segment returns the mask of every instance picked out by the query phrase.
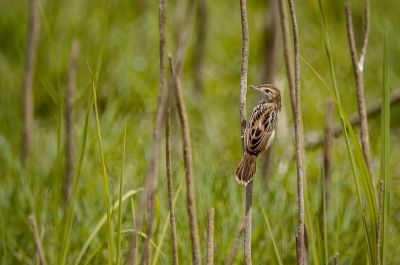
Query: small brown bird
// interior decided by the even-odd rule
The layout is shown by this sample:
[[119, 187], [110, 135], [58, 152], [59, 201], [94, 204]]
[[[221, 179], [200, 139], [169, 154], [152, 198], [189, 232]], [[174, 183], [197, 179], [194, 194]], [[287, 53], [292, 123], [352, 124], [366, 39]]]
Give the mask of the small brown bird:
[[244, 154], [243, 158], [236, 171], [236, 178], [239, 183], [246, 185], [251, 181], [256, 171], [256, 159], [259, 153], [269, 148], [274, 139], [275, 133], [275, 129], [277, 122], [277, 116], [281, 109], [281, 94], [279, 89], [275, 86], [271, 84], [262, 84], [264, 85], [250, 86], [250, 87], [260, 92], [263, 96], [263, 100], [256, 105], [253, 110], [250, 118], [247, 123], [243, 136]]

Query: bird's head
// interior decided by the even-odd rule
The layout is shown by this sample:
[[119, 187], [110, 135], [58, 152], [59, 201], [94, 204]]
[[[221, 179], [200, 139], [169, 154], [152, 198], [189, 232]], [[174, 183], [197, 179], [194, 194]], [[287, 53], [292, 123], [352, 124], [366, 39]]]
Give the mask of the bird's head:
[[260, 85], [256, 85], [258, 86], [250, 85], [250, 87], [261, 93], [264, 97], [267, 102], [276, 103], [279, 107], [280, 110], [281, 102], [281, 93], [280, 91], [275, 85], [271, 84], [264, 84]]

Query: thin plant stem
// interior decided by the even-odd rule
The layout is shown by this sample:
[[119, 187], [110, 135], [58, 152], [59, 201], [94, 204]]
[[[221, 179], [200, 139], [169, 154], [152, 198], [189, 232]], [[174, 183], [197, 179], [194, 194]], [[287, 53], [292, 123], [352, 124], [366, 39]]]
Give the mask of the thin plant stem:
[[184, 22], [184, 26], [180, 32], [178, 36], [178, 41], [175, 56], [175, 69], [174, 69], [179, 79], [181, 73], [185, 57], [188, 47], [192, 31], [193, 31], [193, 27], [196, 7], [196, 0], [191, 0], [190, 4], [188, 8], [187, 14], [185, 14]]
[[382, 180], [379, 183], [379, 191], [378, 210], [378, 219], [376, 241], [377, 239], [376, 250], [376, 254], [377, 252], [376, 259], [376, 265], [380, 265], [381, 263], [381, 257], [380, 253], [381, 251], [381, 247], [382, 221], [383, 208], [384, 194], [384, 184]]
[[40, 238], [40, 234], [38, 230], [36, 219], [34, 215], [32, 213], [29, 217], [29, 222], [30, 222], [34, 238], [37, 250], [37, 253], [39, 257], [40, 264], [43, 265], [47, 265], [47, 264], [42, 243], [42, 242]]
[[[324, 136], [323, 162], [324, 182], [324, 194], [321, 195], [324, 196], [325, 208], [327, 209], [329, 204], [330, 198], [331, 177], [332, 173], [332, 168], [331, 164], [332, 156], [331, 148], [332, 150], [333, 130], [334, 106], [332, 99], [327, 102]], [[326, 221], [323, 212], [323, 208], [321, 203], [320, 214], [320, 224], [322, 224]], [[322, 228], [321, 231], [325, 231]]]
[[195, 194], [195, 186], [193, 172], [192, 149], [191, 150], [190, 135], [189, 126], [186, 108], [180, 84], [175, 67], [176, 67], [170, 56], [170, 65], [172, 73], [173, 79], [173, 85], [175, 92], [175, 97], [182, 134], [183, 140], [183, 150], [185, 170], [185, 176], [187, 188], [187, 208], [189, 219], [190, 232], [191, 236], [192, 248], [193, 264], [197, 265], [201, 264], [201, 259], [200, 242], [199, 237]]
[[73, 102], [74, 94], [76, 79], [76, 68], [77, 60], [79, 52], [79, 42], [75, 40], [72, 44], [70, 62], [68, 77], [68, 82], [66, 87], [65, 96], [65, 118], [66, 148], [66, 167], [64, 187], [64, 209], [69, 201], [70, 197], [72, 181], [75, 165], [74, 166], [75, 152], [75, 148], [73, 128], [73, 121], [74, 117], [73, 108]]
[[360, 117], [361, 139], [361, 143], [363, 152], [369, 172], [372, 173], [372, 160], [371, 156], [369, 138], [368, 123], [365, 99], [364, 84], [364, 79], [363, 72], [367, 46], [368, 42], [369, 32], [369, 0], [364, 0], [364, 16], [363, 39], [363, 43], [361, 51], [359, 58], [358, 58], [354, 33], [352, 13], [351, 7], [350, 0], [347, 0], [345, 8], [346, 18], [346, 23], [347, 33], [350, 51], [356, 83], [356, 87], [359, 117]]
[[279, 14], [280, 23], [281, 27], [282, 37], [284, 49], [283, 50], [284, 59], [286, 71], [289, 87], [290, 97], [292, 109], [293, 117], [295, 117], [295, 112], [294, 114], [295, 107], [295, 103], [294, 82], [295, 84], [294, 77], [293, 68], [291, 62], [292, 61], [291, 56], [291, 50], [290, 46], [291, 44], [290, 39], [290, 35], [288, 25], [288, 19], [286, 11], [286, 8], [284, 0], [278, 0]]
[[194, 81], [195, 87], [197, 91], [203, 91], [204, 81], [203, 75], [204, 69], [204, 65], [207, 40], [208, 18], [208, 14], [207, 1], [209, 0], [198, 0], [197, 9], [197, 31], [196, 29], [197, 35], [196, 45], [194, 57], [195, 56], [194, 63], [195, 61]]
[[111, 265], [113, 261], [113, 247], [112, 228], [110, 208], [110, 199], [108, 183], [108, 175], [105, 160], [102, 142], [99, 113], [98, 109], [96, 89], [94, 76], [90, 67], [89, 63], [87, 63], [89, 71], [91, 76], [92, 82], [92, 88], [94, 104], [96, 121], [96, 129], [97, 133], [98, 143], [102, 167], [103, 185], [103, 189], [104, 201], [106, 210], [107, 222], [107, 232], [108, 254], [108, 264]]
[[245, 224], [244, 220], [243, 220], [240, 225], [233, 242], [228, 253], [225, 265], [230, 265], [234, 264], [234, 260], [240, 243], [240, 240], [244, 232], [244, 224]]
[[173, 192], [172, 166], [171, 158], [171, 154], [170, 131], [170, 110], [168, 109], [167, 117], [166, 122], [166, 127], [165, 131], [166, 135], [166, 164], [167, 182], [168, 196], [168, 200], [170, 211], [170, 226], [172, 242], [173, 262], [174, 265], [179, 265], [178, 256], [178, 244], [176, 227], [175, 216], [175, 210], [173, 198], [174, 197]]
[[214, 208], [212, 208], [208, 210], [208, 214], [207, 233], [207, 265], [213, 265], [214, 263]]
[[294, 2], [293, 0], [289, 0], [289, 8], [292, 26], [293, 34], [294, 58], [294, 76], [295, 81], [294, 86], [295, 104], [295, 108], [294, 112], [295, 116], [295, 137], [296, 143], [297, 177], [298, 201], [298, 225], [296, 233], [296, 242], [297, 264], [300, 265], [304, 265], [307, 260], [307, 255], [305, 245], [305, 211], [304, 188], [305, 178], [304, 155], [304, 136], [300, 100], [300, 68], [299, 35], [295, 10]]
[[126, 146], [126, 121], [125, 119], [124, 128], [123, 148], [122, 163], [119, 182], [119, 198], [118, 213], [117, 234], [117, 241], [116, 260], [116, 264], [119, 265], [121, 264], [121, 237], [122, 217], [122, 206], [123, 186], [123, 181], [125, 164]]
[[[240, 89], [240, 118], [241, 128], [242, 150], [244, 146], [243, 143], [243, 138], [244, 132], [246, 125], [246, 100], [248, 71], [249, 51], [249, 34], [248, 30], [247, 9], [247, 4], [246, 0], [240, 0], [241, 19], [242, 31], [242, 53], [241, 66]], [[252, 200], [252, 190], [253, 184], [251, 180], [246, 186], [245, 215], [244, 243], [245, 265], [251, 265], [251, 232], [252, 218], [251, 214]]]
[[[146, 264], [151, 264], [151, 259], [150, 255], [151, 251], [151, 243], [153, 225], [154, 211], [154, 202], [157, 185], [159, 168], [159, 157], [162, 134], [166, 118], [167, 108], [167, 99], [166, 82], [166, 4], [166, 0], [159, 0], [159, 33], [160, 37], [159, 44], [160, 66], [159, 89], [158, 105], [156, 121], [153, 133], [153, 141], [147, 174], [145, 179], [146, 183], [146, 192], [141, 195], [140, 206], [136, 215], [135, 225], [134, 230], [141, 230], [144, 215], [143, 212], [147, 201], [147, 236], [144, 243], [142, 259]], [[128, 264], [132, 265], [136, 264], [137, 234], [133, 232], [129, 253]]]
[[40, 25], [39, 12], [37, 4], [37, 0], [29, 0], [29, 10], [30, 14], [29, 19], [28, 40], [24, 80], [23, 91], [23, 130], [22, 139], [21, 160], [23, 164], [25, 164], [30, 152], [31, 148], [33, 130], [34, 114], [34, 99], [33, 86], [35, 70], [35, 66], [37, 57], [37, 45], [39, 37], [40, 29]]
[[[262, 73], [262, 77], [263, 83], [268, 83], [272, 84], [275, 83], [276, 75], [278, 53], [279, 23], [278, 19], [279, 15], [278, 10], [278, 0], [270, 0], [266, 14], [265, 37], [264, 45], [265, 49], [265, 53], [264, 68]], [[265, 155], [262, 156], [261, 165], [261, 170], [263, 179], [267, 180], [271, 172], [271, 165], [272, 155], [274, 148], [273, 143], [266, 151]]]

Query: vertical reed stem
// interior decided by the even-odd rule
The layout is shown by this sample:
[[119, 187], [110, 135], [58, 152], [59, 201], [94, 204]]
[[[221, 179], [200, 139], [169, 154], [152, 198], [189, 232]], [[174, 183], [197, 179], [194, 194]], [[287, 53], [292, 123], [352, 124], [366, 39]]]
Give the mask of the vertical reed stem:
[[[240, 91], [240, 115], [241, 127], [242, 147], [243, 149], [243, 136], [246, 125], [246, 103], [247, 83], [248, 67], [249, 45], [249, 37], [247, 15], [247, 4], [246, 0], [240, 0], [241, 15], [242, 35], [242, 53], [241, 68]], [[245, 264], [250, 265], [251, 263], [251, 234], [252, 218], [251, 214], [252, 200], [252, 190], [253, 184], [251, 180], [246, 186], [245, 214], [245, 229], [244, 242]]]
[[141, 229], [144, 215], [143, 213], [147, 200], [147, 236], [144, 243], [142, 261], [147, 264], [151, 264], [151, 259], [150, 255], [151, 251], [151, 243], [154, 213], [154, 201], [158, 178], [159, 166], [159, 158], [162, 133], [167, 113], [167, 93], [171, 92], [166, 90], [166, 0], [159, 0], [159, 34], [160, 38], [159, 43], [160, 66], [159, 87], [158, 107], [156, 121], [153, 133], [153, 144], [151, 151], [146, 178], [146, 191], [142, 195], [139, 208], [136, 217], [134, 231], [132, 235], [131, 245], [129, 253], [128, 264], [131, 265], [136, 265], [137, 233]]
[[361, 50], [360, 57], [358, 58], [355, 39], [354, 33], [352, 13], [351, 7], [350, 0], [347, 0], [345, 8], [346, 18], [346, 23], [347, 33], [351, 57], [352, 61], [356, 84], [357, 99], [358, 105], [358, 110], [360, 119], [361, 137], [361, 142], [362, 148], [368, 169], [371, 175], [372, 173], [372, 161], [370, 149], [369, 136], [368, 123], [365, 99], [364, 84], [364, 79], [363, 72], [367, 46], [368, 42], [369, 32], [369, 0], [364, 0], [364, 17], [363, 40], [363, 45]]
[[173, 199], [174, 198], [173, 191], [172, 167], [171, 164], [171, 157], [170, 134], [170, 109], [168, 109], [167, 117], [166, 122], [166, 131], [165, 129], [166, 137], [166, 162], [167, 182], [168, 196], [168, 200], [170, 211], [170, 226], [172, 242], [173, 260], [173, 265], [179, 265], [178, 258], [178, 245], [176, 228], [175, 215], [175, 209]]
[[185, 170], [185, 176], [187, 187], [187, 208], [189, 219], [189, 223], [191, 235], [192, 248], [193, 262], [194, 265], [201, 265], [201, 256], [199, 236], [197, 219], [196, 206], [195, 192], [193, 171], [192, 150], [191, 152], [190, 134], [188, 120], [186, 108], [179, 80], [175, 69], [176, 65], [172, 62], [172, 58], [170, 58], [170, 64], [174, 81], [175, 95], [176, 103], [178, 111], [178, 114], [181, 126], [183, 141], [183, 147]]
[[213, 265], [214, 243], [214, 208], [212, 208], [208, 210], [208, 216], [207, 235], [207, 265]]
[[71, 52], [69, 71], [68, 76], [68, 81], [65, 93], [65, 115], [66, 145], [66, 167], [64, 189], [64, 207], [68, 204], [70, 197], [72, 181], [74, 170], [75, 148], [74, 142], [73, 127], [73, 121], [74, 117], [73, 112], [73, 102], [75, 86], [76, 78], [76, 66], [79, 49], [79, 43], [75, 40], [72, 45]]
[[31, 225], [34, 238], [40, 263], [42, 265], [47, 265], [47, 264], [42, 243], [42, 242], [40, 238], [40, 234], [38, 230], [36, 219], [34, 215], [32, 213], [29, 217], [29, 220]]
[[304, 162], [304, 136], [300, 100], [300, 77], [299, 44], [299, 35], [295, 10], [294, 2], [293, 0], [289, 0], [289, 8], [293, 33], [294, 57], [294, 76], [295, 84], [294, 82], [295, 108], [294, 112], [295, 116], [295, 137], [296, 143], [297, 177], [298, 199], [298, 225], [296, 233], [296, 245], [297, 261], [298, 265], [302, 265], [306, 264], [307, 256], [305, 245], [305, 211], [304, 188], [305, 173]]
[[36, 0], [29, 0], [29, 7], [30, 15], [29, 19], [28, 42], [27, 49], [23, 93], [23, 130], [22, 139], [21, 160], [23, 164], [25, 164], [30, 152], [31, 148], [32, 136], [33, 132], [34, 110], [34, 101], [33, 84], [35, 71], [35, 67], [37, 55], [37, 45], [39, 36], [40, 28], [39, 12]]

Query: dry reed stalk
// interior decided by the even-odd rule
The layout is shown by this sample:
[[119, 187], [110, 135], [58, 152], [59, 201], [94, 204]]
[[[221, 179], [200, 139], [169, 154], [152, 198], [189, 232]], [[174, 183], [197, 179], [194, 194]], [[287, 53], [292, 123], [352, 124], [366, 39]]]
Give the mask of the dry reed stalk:
[[[331, 152], [333, 136], [333, 128], [334, 108], [333, 101], [329, 100], [327, 103], [326, 118], [325, 125], [324, 138], [323, 161], [324, 172], [325, 182], [325, 194], [322, 194], [322, 196], [325, 196], [325, 201], [326, 209], [328, 208], [330, 197], [331, 178], [332, 172], [331, 168], [332, 152]], [[324, 216], [323, 211], [323, 207], [322, 202], [319, 213], [319, 218], [321, 226], [325, 220], [323, 220]], [[323, 231], [323, 229], [320, 230]]]
[[175, 57], [174, 71], [175, 71], [178, 78], [179, 79], [181, 73], [184, 60], [188, 48], [190, 37], [191, 37], [191, 33], [193, 30], [193, 24], [195, 15], [196, 5], [196, 0], [191, 0], [190, 6], [188, 7], [188, 11], [185, 17], [183, 25], [184, 25], [178, 37], [177, 47], [176, 52], [174, 57]]
[[76, 67], [79, 50], [79, 45], [78, 41], [74, 40], [72, 44], [71, 51], [70, 63], [68, 77], [68, 81], [67, 86], [65, 92], [65, 123], [66, 143], [66, 167], [64, 187], [64, 207], [68, 204], [70, 197], [72, 181], [73, 176], [74, 172], [74, 165], [75, 151], [73, 131], [73, 101], [76, 79]]
[[35, 216], [32, 213], [29, 217], [29, 222], [30, 222], [34, 238], [37, 250], [37, 253], [39, 257], [40, 264], [43, 265], [47, 265], [47, 264], [42, 243], [42, 242], [40, 238], [40, 234], [38, 230], [37, 223]]
[[212, 208], [208, 210], [208, 214], [207, 233], [207, 265], [213, 265], [214, 261], [213, 262], [214, 248], [214, 208]]
[[28, 41], [27, 49], [23, 91], [23, 132], [22, 137], [21, 160], [23, 164], [25, 164], [30, 152], [31, 148], [33, 130], [34, 114], [34, 101], [33, 84], [35, 72], [35, 67], [37, 56], [37, 46], [39, 35], [40, 29], [40, 25], [39, 12], [36, 0], [29, 0], [29, 11], [30, 13], [29, 18]]
[[203, 73], [204, 61], [206, 46], [207, 37], [208, 19], [207, 4], [207, 0], [198, 0], [198, 5], [197, 28], [197, 38], [194, 56], [195, 69], [194, 74], [194, 84], [197, 91], [203, 91], [204, 82], [203, 77]]
[[382, 224], [383, 207], [384, 199], [384, 184], [382, 180], [379, 183], [379, 190], [378, 209], [378, 221], [376, 235], [376, 265], [380, 265], [381, 263], [381, 254], [380, 256], [381, 250], [381, 244]]
[[195, 186], [193, 170], [192, 153], [191, 149], [189, 124], [184, 100], [179, 79], [182, 69], [184, 60], [193, 28], [193, 22], [195, 11], [196, 1], [192, 0], [184, 19], [184, 26], [177, 37], [178, 41], [176, 50], [175, 61], [172, 60], [172, 56], [169, 57], [172, 76], [172, 86], [175, 93], [176, 105], [178, 110], [178, 114], [181, 127], [183, 142], [183, 148], [185, 171], [185, 176], [187, 192], [187, 209], [189, 220], [189, 224], [191, 237], [192, 249], [193, 264], [197, 265], [201, 264], [201, 253], [199, 236], [195, 194]]
[[353, 67], [354, 75], [355, 75], [358, 109], [360, 119], [361, 129], [361, 144], [364, 155], [369, 172], [372, 173], [372, 160], [371, 156], [369, 138], [368, 123], [364, 91], [364, 78], [363, 74], [364, 66], [369, 34], [369, 29], [370, 25], [369, 20], [369, 0], [364, 0], [364, 17], [363, 38], [363, 42], [361, 50], [360, 57], [358, 58], [355, 39], [354, 33], [352, 13], [350, 1], [347, 0], [345, 8], [346, 18], [346, 23], [347, 33], [350, 51]]
[[[249, 43], [249, 37], [247, 15], [247, 4], [246, 0], [240, 0], [241, 19], [242, 33], [242, 52], [241, 67], [240, 90], [240, 116], [241, 128], [242, 150], [243, 148], [243, 136], [246, 125], [246, 104], [247, 82], [248, 71]], [[245, 224], [244, 243], [245, 265], [251, 265], [251, 235], [252, 217], [251, 213], [252, 201], [252, 190], [253, 184], [251, 180], [246, 186], [245, 215]]]
[[166, 166], [167, 180], [168, 200], [170, 211], [170, 226], [172, 242], [173, 265], [179, 265], [178, 258], [178, 245], [176, 228], [175, 215], [175, 209], [173, 200], [174, 196], [173, 191], [173, 185], [171, 160], [171, 156], [170, 133], [170, 110], [168, 110], [166, 121], [166, 128], [165, 132], [166, 142]]
[[268, 8], [266, 14], [266, 21], [264, 37], [265, 37], [264, 43], [265, 51], [264, 69], [262, 76], [263, 83], [275, 83], [276, 72], [277, 66], [278, 43], [279, 31], [279, 26], [278, 15], [279, 17], [278, 8], [278, 0], [270, 0]]
[[305, 155], [304, 150], [304, 135], [300, 99], [300, 80], [299, 35], [295, 10], [294, 2], [293, 0], [289, 0], [289, 8], [293, 33], [294, 57], [294, 73], [295, 81], [294, 86], [295, 102], [295, 108], [294, 112], [295, 116], [295, 137], [296, 143], [297, 177], [298, 199], [298, 225], [296, 233], [296, 242], [297, 264], [302, 265], [306, 264], [307, 256], [305, 245], [305, 211], [304, 188], [305, 175], [304, 158]]
[[240, 239], [244, 231], [244, 220], [243, 220], [239, 227], [238, 231], [232, 244], [228, 253], [225, 265], [230, 265], [234, 264], [234, 259], [236, 255], [238, 247], [239, 247]]
[[295, 84], [294, 77], [293, 68], [291, 63], [292, 59], [291, 58], [290, 39], [290, 35], [287, 22], [288, 20], [286, 12], [286, 7], [284, 1], [285, 0], [278, 0], [279, 16], [281, 28], [282, 37], [284, 49], [283, 48], [284, 59], [287, 76], [289, 88], [291, 102], [292, 110], [293, 117], [295, 117], [295, 103], [294, 82]]
[[[375, 116], [380, 113], [381, 109], [381, 100], [378, 101], [380, 102], [377, 102], [367, 109], [367, 116], [371, 118]], [[306, 149], [313, 149], [318, 147], [324, 143], [324, 140], [323, 136], [319, 136], [321, 137], [317, 137], [317, 139], [313, 141], [309, 141], [306, 145]], [[400, 103], [400, 93], [399, 92], [393, 94], [390, 99], [390, 106], [395, 105]], [[353, 127], [356, 126], [360, 125], [360, 119], [359, 115], [352, 115], [349, 119], [350, 123]], [[335, 126], [334, 125], [333, 132], [334, 137], [339, 137], [342, 133], [342, 128], [340, 124]]]
[[[263, 73], [262, 79], [264, 83], [275, 83], [275, 78], [277, 65], [278, 37], [279, 32], [278, 11], [278, 0], [270, 0], [268, 8], [266, 13], [265, 38], [265, 57]], [[268, 179], [268, 174], [270, 173], [271, 161], [274, 144], [273, 143], [262, 157], [261, 164], [261, 170], [263, 179]]]
[[189, 218], [189, 222], [192, 246], [193, 264], [197, 265], [201, 264], [201, 256], [199, 236], [197, 219], [196, 206], [195, 192], [193, 171], [192, 150], [191, 152], [190, 134], [188, 120], [186, 108], [179, 80], [177, 75], [176, 66], [170, 56], [170, 66], [172, 71], [173, 81], [173, 85], [175, 92], [175, 96], [179, 119], [180, 122], [183, 140], [183, 148], [185, 171], [185, 176], [187, 188], [187, 209]]
[[[159, 93], [157, 115], [153, 135], [153, 146], [152, 146], [146, 178], [146, 192], [142, 193], [140, 204], [136, 217], [134, 230], [137, 231], [141, 230], [143, 219], [143, 212], [147, 201], [147, 236], [144, 243], [142, 261], [147, 264], [151, 264], [151, 248], [150, 244], [152, 236], [153, 221], [154, 215], [154, 201], [158, 178], [159, 166], [159, 159], [161, 140], [166, 117], [167, 109], [166, 73], [166, 0], [159, 0], [159, 30], [160, 38], [159, 42], [160, 54], [160, 68]], [[128, 264], [132, 265], [136, 264], [137, 233], [133, 232], [132, 236], [131, 245], [129, 253]]]

